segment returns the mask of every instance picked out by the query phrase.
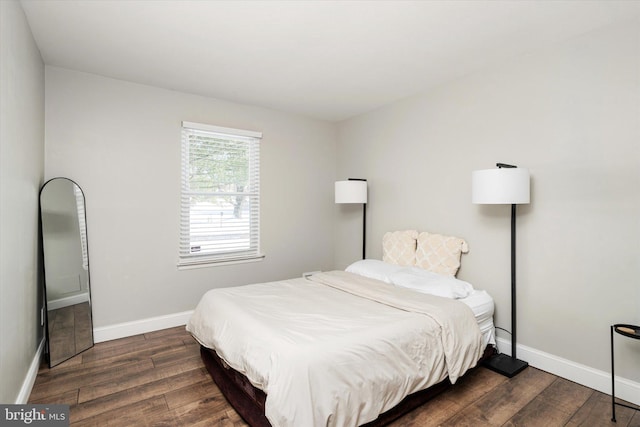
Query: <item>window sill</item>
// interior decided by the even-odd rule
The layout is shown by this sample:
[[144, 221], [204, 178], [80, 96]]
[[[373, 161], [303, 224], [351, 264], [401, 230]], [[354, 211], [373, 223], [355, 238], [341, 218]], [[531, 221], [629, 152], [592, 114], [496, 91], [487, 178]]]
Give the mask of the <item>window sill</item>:
[[178, 262], [177, 267], [178, 270], [185, 270], [223, 266], [247, 263], [264, 261], [265, 255], [263, 254], [256, 255], [258, 256], [239, 258], [235, 259], [217, 260], [206, 259], [186, 261]]

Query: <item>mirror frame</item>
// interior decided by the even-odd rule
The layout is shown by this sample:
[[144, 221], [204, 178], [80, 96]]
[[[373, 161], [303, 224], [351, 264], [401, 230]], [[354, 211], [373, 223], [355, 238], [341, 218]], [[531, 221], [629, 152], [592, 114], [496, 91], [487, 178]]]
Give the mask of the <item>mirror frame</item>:
[[[46, 339], [45, 352], [49, 367], [51, 368], [64, 362], [91, 348], [95, 345], [93, 325], [91, 286], [88, 232], [85, 233], [86, 256], [87, 272], [87, 288], [89, 311], [89, 320], [90, 344], [85, 348], [66, 354], [59, 359], [52, 360], [50, 345], [51, 344], [49, 310], [49, 300], [47, 296], [47, 292], [48, 284], [46, 266], [47, 255], [45, 249], [45, 227], [43, 217], [42, 198], [42, 194], [48, 184], [56, 180], [63, 180], [68, 181], [79, 190], [82, 196], [85, 229], [87, 228], [86, 213], [86, 198], [83, 190], [74, 180], [64, 177], [55, 177], [48, 180], [41, 186], [39, 194], [39, 218], [41, 245], [42, 266], [43, 280], [44, 304], [44, 326]], [[78, 216], [78, 222], [81, 220]]]

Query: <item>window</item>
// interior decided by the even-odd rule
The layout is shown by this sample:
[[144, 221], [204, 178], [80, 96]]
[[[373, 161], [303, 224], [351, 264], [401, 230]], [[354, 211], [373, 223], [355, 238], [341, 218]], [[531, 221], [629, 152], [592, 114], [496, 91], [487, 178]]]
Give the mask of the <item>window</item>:
[[199, 265], [212, 263], [262, 259], [259, 244], [259, 199], [259, 158], [261, 133], [186, 122], [182, 122], [182, 176], [179, 266]]

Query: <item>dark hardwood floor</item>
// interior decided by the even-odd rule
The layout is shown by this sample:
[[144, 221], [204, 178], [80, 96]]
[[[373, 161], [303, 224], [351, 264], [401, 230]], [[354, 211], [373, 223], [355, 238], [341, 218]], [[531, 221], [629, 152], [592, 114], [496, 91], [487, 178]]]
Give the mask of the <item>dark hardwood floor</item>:
[[[28, 403], [70, 404], [71, 426], [247, 426], [229, 405], [209, 376], [200, 358], [198, 343], [181, 327], [96, 344], [83, 353], [51, 369], [42, 364]], [[640, 427], [640, 412], [617, 406], [617, 423], [611, 422], [611, 402], [609, 396], [531, 367], [510, 379], [481, 367], [465, 375], [454, 387], [393, 423], [394, 427], [417, 426], [598, 426]]]

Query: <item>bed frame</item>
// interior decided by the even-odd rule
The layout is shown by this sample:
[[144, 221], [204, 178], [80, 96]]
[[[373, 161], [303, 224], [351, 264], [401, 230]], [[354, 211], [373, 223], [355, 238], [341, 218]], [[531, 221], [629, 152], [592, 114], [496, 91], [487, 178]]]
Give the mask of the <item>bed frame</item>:
[[[270, 423], [264, 414], [266, 395], [263, 391], [253, 386], [245, 376], [231, 368], [211, 349], [201, 346], [201, 356], [206, 367], [211, 376], [231, 405], [248, 424], [253, 427], [271, 427]], [[393, 408], [383, 413], [375, 420], [364, 425], [364, 427], [377, 427], [384, 426], [404, 415], [446, 390], [452, 385], [447, 379], [428, 388], [409, 395]], [[494, 347], [488, 346], [480, 360], [482, 361], [492, 355], [495, 351]]]

